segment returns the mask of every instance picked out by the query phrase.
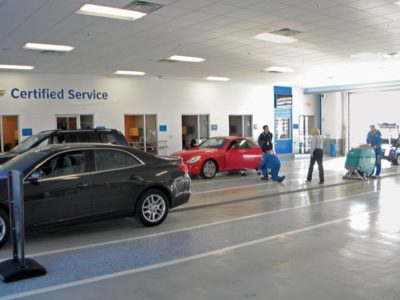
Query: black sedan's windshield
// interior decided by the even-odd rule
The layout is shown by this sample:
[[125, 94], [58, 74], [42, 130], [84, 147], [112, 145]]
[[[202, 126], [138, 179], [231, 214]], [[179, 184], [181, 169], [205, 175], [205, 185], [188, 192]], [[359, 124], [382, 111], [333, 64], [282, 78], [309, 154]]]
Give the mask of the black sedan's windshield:
[[46, 151], [40, 151], [35, 149], [35, 150], [30, 151], [17, 156], [12, 159], [5, 162], [4, 164], [0, 165], [0, 177], [5, 178], [6, 178], [9, 171], [12, 170], [17, 170], [23, 173], [31, 166], [37, 162], [38, 162], [44, 158], [49, 153]]
[[225, 144], [227, 140], [224, 138], [210, 138], [199, 145], [199, 148], [208, 148], [221, 149]]

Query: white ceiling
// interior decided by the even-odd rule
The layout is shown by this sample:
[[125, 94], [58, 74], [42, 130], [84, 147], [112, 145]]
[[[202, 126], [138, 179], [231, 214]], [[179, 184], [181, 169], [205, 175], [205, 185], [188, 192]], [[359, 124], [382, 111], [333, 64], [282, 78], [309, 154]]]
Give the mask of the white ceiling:
[[[83, 4], [89, 3], [123, 8], [130, 0], [0, 0], [0, 64], [22, 64], [35, 66], [34, 72], [109, 76], [118, 69], [144, 71], [150, 76], [160, 76], [164, 78], [201, 80], [207, 76], [228, 76], [232, 81], [261, 83], [266, 81], [289, 82], [307, 86], [369, 81], [400, 80], [399, 59], [379, 59], [375, 61], [361, 61], [349, 56], [361, 52], [383, 53], [400, 51], [400, 6], [394, 4], [395, 0], [149, 0], [166, 6], [153, 13], [133, 22], [74, 14]], [[295, 36], [299, 41], [292, 44], [275, 44], [250, 39], [260, 32], [270, 32], [287, 27], [302, 32]], [[44, 54], [23, 48], [26, 42], [60, 44], [74, 46], [76, 50], [63, 54]], [[174, 54], [203, 57], [207, 60], [202, 63], [167, 63], [158, 61]], [[269, 66], [283, 66], [295, 69], [292, 74], [275, 74], [261, 71]]]

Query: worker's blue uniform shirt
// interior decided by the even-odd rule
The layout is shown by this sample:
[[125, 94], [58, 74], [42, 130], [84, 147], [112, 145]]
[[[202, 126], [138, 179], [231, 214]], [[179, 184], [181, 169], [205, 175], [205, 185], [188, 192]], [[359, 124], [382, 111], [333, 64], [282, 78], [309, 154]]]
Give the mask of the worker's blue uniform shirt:
[[278, 175], [280, 168], [281, 164], [279, 159], [276, 155], [268, 153], [264, 153], [261, 163], [260, 162], [261, 173], [262, 177], [267, 175], [267, 169], [270, 169], [272, 178], [274, 181], [278, 181], [282, 178]]
[[374, 147], [376, 158], [376, 169], [375, 173], [376, 175], [380, 175], [381, 169], [382, 147], [381, 149], [382, 140], [382, 136], [379, 130], [378, 130], [374, 133], [373, 133], [370, 131], [367, 136], [366, 143]]
[[381, 151], [382, 137], [382, 136], [379, 130], [374, 133], [373, 133], [370, 131], [367, 136], [367, 141], [366, 139], [367, 144], [372, 145], [370, 146], [375, 146], [375, 149], [380, 149]]

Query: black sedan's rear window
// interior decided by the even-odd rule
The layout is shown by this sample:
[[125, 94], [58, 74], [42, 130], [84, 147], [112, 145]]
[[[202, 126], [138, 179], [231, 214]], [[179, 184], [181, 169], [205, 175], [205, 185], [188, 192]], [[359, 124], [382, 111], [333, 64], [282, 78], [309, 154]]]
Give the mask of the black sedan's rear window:
[[141, 162], [129, 154], [124, 151], [114, 150], [103, 149], [99, 149], [94, 151], [96, 170], [99, 171], [117, 169], [136, 166], [141, 164]]

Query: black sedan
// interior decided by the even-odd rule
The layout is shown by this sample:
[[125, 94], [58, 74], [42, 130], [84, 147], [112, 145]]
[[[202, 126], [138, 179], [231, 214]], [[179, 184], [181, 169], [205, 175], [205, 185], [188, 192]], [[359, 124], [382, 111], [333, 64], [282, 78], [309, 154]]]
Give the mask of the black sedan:
[[0, 246], [5, 244], [9, 235], [9, 227], [7, 179], [9, 170], [17, 170], [23, 173], [25, 222], [26, 228], [35, 228], [63, 223], [74, 223], [123, 217], [134, 217], [145, 226], [154, 226], [163, 222], [167, 216], [169, 209], [185, 203], [189, 200], [191, 183], [186, 166], [174, 158], [162, 158], [134, 149], [122, 146], [99, 144], [56, 144], [33, 149], [16, 157], [0, 166]]

